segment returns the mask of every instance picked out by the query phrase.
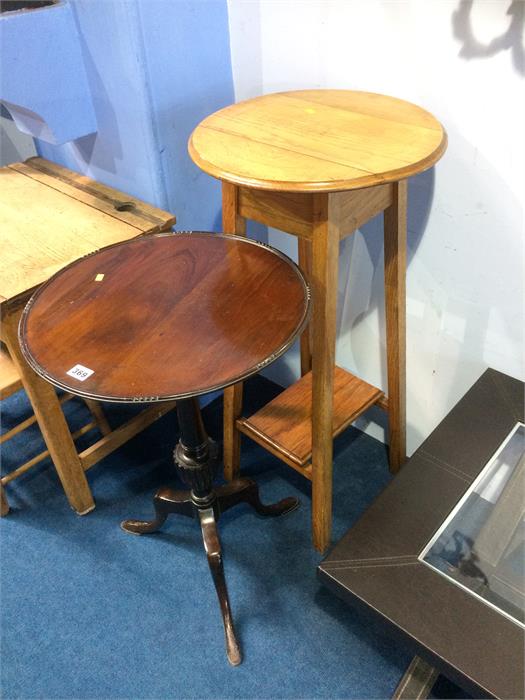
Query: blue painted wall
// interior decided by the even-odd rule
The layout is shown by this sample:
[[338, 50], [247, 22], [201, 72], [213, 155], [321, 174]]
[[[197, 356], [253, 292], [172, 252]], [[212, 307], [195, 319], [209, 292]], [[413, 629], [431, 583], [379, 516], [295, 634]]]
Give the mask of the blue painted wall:
[[5, 12], [0, 15], [0, 100], [8, 109], [19, 130], [54, 144], [61, 144], [96, 131], [96, 122], [74, 18], [71, 7], [67, 2], [31, 10]]
[[194, 166], [187, 153], [187, 139], [197, 123], [210, 113], [234, 101], [233, 83], [230, 58], [228, 19], [226, 0], [71, 0], [77, 24], [98, 127], [98, 132], [59, 147], [37, 141], [38, 152], [43, 156], [175, 213], [178, 219], [177, 228], [220, 229], [220, 185]]
[[153, 2], [138, 2], [138, 7], [146, 58], [146, 84], [149, 88], [153, 109], [154, 125], [169, 202], [177, 216], [179, 228], [207, 228], [214, 225], [220, 230], [220, 193], [218, 183], [195, 166], [187, 154], [187, 140], [195, 127], [205, 116], [235, 101], [231, 65], [227, 7], [226, 0], [195, 0], [171, 2], [153, 0]]

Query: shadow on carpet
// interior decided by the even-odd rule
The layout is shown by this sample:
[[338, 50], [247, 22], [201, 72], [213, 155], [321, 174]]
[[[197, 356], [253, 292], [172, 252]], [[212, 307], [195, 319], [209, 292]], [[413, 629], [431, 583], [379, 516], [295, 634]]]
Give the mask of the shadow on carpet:
[[[87, 516], [78, 517], [70, 510], [53, 468], [47, 460], [7, 487], [12, 513], [1, 521], [1, 610], [2, 698], [27, 698], [390, 698], [411, 657], [405, 649], [395, 646], [383, 631], [321, 587], [316, 579], [316, 567], [321, 558], [310, 546], [310, 484], [248, 439], [242, 447], [243, 474], [257, 479], [265, 503], [293, 494], [301, 499], [301, 508], [279, 519], [262, 519], [244, 505], [227, 512], [219, 523], [232, 610], [244, 657], [241, 667], [231, 668], [226, 659], [221, 618], [197, 522], [171, 516], [160, 534], [138, 537], [123, 533], [118, 524], [127, 517], [149, 517], [152, 513], [151, 498], [158, 485], [172, 484], [181, 489], [170, 458], [178, 430], [173, 411], [93, 468], [88, 477], [98, 508]], [[334, 541], [339, 539], [390, 480], [384, 445], [350, 427], [336, 442], [334, 470]], [[38, 428], [34, 427], [4, 445], [1, 471], [8, 472], [43, 448]], [[278, 393], [278, 387], [257, 376], [247, 383], [245, 405], [249, 413]], [[21, 392], [2, 402], [2, 431], [31, 413], [25, 394]], [[210, 436], [220, 438], [221, 400], [216, 398], [203, 412]], [[73, 429], [82, 424], [88, 412], [80, 400], [67, 403], [67, 418]], [[107, 405], [105, 411], [114, 426], [130, 415], [131, 407]], [[441, 697], [467, 697], [447, 683]], [[90, 444], [87, 435], [79, 445]]]

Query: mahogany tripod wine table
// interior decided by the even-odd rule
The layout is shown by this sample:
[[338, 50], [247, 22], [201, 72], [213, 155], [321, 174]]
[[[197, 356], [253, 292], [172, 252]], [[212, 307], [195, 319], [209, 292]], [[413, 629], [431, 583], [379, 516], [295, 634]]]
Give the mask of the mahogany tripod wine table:
[[[314, 547], [323, 552], [330, 542], [332, 513], [332, 439], [374, 403], [389, 412], [389, 466], [395, 473], [405, 461], [405, 289], [407, 178], [430, 168], [445, 153], [447, 138], [443, 127], [433, 116], [416, 105], [384, 95], [344, 90], [303, 90], [265, 95], [227, 107], [202, 120], [189, 140], [189, 154], [201, 169], [222, 181], [224, 232], [244, 235], [247, 218], [297, 236], [299, 263], [312, 287], [313, 316], [310, 327], [301, 338], [301, 379], [251, 417], [242, 417], [242, 384], [238, 384], [225, 391], [224, 426], [224, 461], [226, 478], [236, 478], [240, 467], [240, 433], [244, 433], [312, 481], [312, 526]], [[384, 210], [385, 299], [388, 394], [335, 365], [336, 317], [339, 241]]]
[[124, 530], [138, 534], [157, 531], [171, 512], [199, 519], [204, 543], [223, 618], [228, 659], [234, 666], [241, 662], [241, 653], [235, 634], [225, 580], [216, 521], [224, 511], [241, 502], [249, 503], [260, 515], [277, 516], [296, 508], [298, 499], [288, 497], [273, 505], [261, 504], [256, 483], [248, 479], [238, 479], [215, 489], [213, 485], [218, 459], [217, 445], [207, 436], [196, 396], [226, 387], [259, 371], [286, 351], [306, 325], [309, 306], [309, 289], [298, 267], [285, 256], [267, 246], [242, 238], [209, 233], [188, 233], [159, 234], [110, 246], [69, 265], [44, 284], [31, 299], [21, 317], [20, 340], [23, 354], [35, 371], [54, 385], [81, 396], [111, 402], [145, 402], [176, 401], [180, 436], [173, 458], [187, 491], [163, 487], [154, 496], [155, 518], [150, 521], [128, 520], [121, 524]]

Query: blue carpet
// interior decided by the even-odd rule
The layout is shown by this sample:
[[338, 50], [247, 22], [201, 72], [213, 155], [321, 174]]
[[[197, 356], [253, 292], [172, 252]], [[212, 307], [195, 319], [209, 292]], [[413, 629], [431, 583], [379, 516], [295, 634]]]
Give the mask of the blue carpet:
[[[310, 534], [310, 487], [305, 480], [249, 440], [243, 444], [243, 473], [256, 478], [266, 503], [294, 494], [301, 499], [301, 508], [280, 519], [261, 519], [244, 505], [225, 513], [220, 524], [230, 598], [244, 657], [242, 665], [232, 669], [225, 658], [222, 624], [197, 522], [172, 516], [159, 534], [139, 537], [123, 533], [118, 524], [127, 517], [150, 517], [152, 495], [159, 484], [177, 483], [170, 457], [177, 431], [175, 414], [169, 414], [89, 471], [89, 479], [98, 508], [83, 518], [70, 511], [54, 471], [46, 461], [7, 487], [12, 513], [1, 521], [2, 698], [390, 698], [411, 657], [405, 649], [396, 647], [367, 617], [356, 613], [318, 584], [314, 571], [321, 558], [312, 548]], [[339, 539], [389, 481], [384, 445], [351, 428], [336, 441], [334, 476], [334, 538]], [[8, 442], [3, 452], [4, 474], [43, 448], [37, 427]], [[22, 391], [2, 403], [3, 431], [31, 412]], [[276, 386], [258, 377], [248, 381], [246, 405], [254, 409], [276, 394]], [[218, 398], [203, 411], [210, 435], [220, 437], [221, 404]], [[67, 403], [67, 417], [73, 429], [85, 422], [87, 411], [81, 401]], [[133, 409], [109, 405], [105, 412], [115, 426]], [[447, 683], [441, 697], [467, 697]]]

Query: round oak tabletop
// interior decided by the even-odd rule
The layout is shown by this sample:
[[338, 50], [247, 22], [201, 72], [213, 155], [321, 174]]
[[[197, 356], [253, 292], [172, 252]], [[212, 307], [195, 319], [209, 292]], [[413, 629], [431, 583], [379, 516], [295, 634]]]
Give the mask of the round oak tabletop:
[[289, 258], [267, 246], [241, 237], [199, 232], [152, 235], [112, 245], [73, 263], [56, 274], [35, 293], [23, 313], [19, 331], [22, 350], [28, 362], [38, 374], [57, 386], [78, 395], [112, 402], [158, 401], [190, 397], [228, 386], [258, 371], [286, 351], [306, 324], [309, 306], [309, 291], [302, 273]]
[[189, 153], [196, 164], [208, 174], [239, 185], [269, 190], [311, 192], [349, 190], [404, 179], [427, 169], [437, 162], [446, 149], [447, 137], [442, 125], [428, 112], [412, 103], [380, 94], [343, 90], [302, 90], [265, 95], [229, 106], [207, 117], [196, 127], [189, 140]]

